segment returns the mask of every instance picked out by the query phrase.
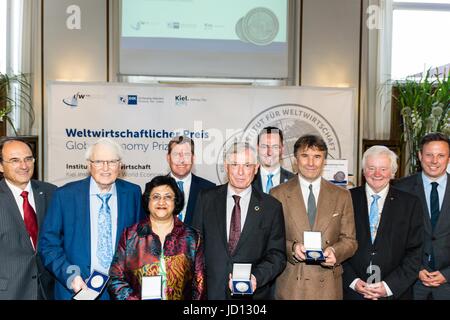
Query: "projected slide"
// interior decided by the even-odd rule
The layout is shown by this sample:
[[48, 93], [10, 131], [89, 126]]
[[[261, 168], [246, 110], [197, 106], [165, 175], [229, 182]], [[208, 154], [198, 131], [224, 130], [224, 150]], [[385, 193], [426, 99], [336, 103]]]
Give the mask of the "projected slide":
[[288, 0], [121, 0], [120, 74], [133, 75], [225, 77], [254, 78], [287, 78], [288, 36]]
[[245, 0], [229, 0], [225, 1], [213, 0], [124, 0], [122, 7], [122, 37], [129, 37], [180, 38], [187, 39], [206, 39], [229, 40], [239, 40], [260, 45], [267, 45], [273, 41], [280, 42], [286, 42], [286, 24], [287, 6], [286, 1], [278, 0], [265, 1]]

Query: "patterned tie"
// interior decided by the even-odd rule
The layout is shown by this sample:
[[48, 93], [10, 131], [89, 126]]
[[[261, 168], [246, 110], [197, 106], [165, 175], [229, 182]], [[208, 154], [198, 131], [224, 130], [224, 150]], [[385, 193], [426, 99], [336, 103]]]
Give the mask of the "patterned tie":
[[316, 203], [314, 195], [312, 188], [313, 188], [312, 184], [310, 184], [309, 187], [308, 206], [307, 212], [311, 228], [313, 228], [315, 220], [317, 208], [316, 207]]
[[374, 195], [372, 195], [373, 200], [370, 207], [369, 218], [370, 230], [372, 244], [374, 241], [376, 236], [378, 224], [379, 222], [379, 216], [378, 199], [381, 197], [375, 193]]
[[24, 221], [26, 229], [32, 241], [33, 245], [36, 251], [37, 245], [37, 241], [38, 227], [36, 214], [33, 208], [30, 204], [28, 198], [28, 194], [30, 194], [26, 191], [24, 191], [20, 194], [23, 198], [23, 203]]
[[[184, 182], [180, 180], [178, 181], [177, 182], [178, 187], [183, 194], [184, 196]], [[183, 221], [184, 217], [183, 216], [183, 212], [181, 211], [178, 215], [178, 219], [181, 221]]]
[[233, 196], [235, 203], [234, 207], [233, 207], [231, 220], [228, 247], [229, 254], [232, 255], [236, 247], [240, 237], [241, 229], [241, 210], [239, 202], [241, 197], [236, 195], [233, 195]]
[[268, 194], [273, 186], [273, 182], [272, 179], [274, 175], [270, 173], [270, 174], [267, 175], [267, 180], [268, 178], [267, 182], [266, 187], [266, 193]]
[[97, 194], [97, 196], [102, 202], [99, 212], [98, 217], [98, 229], [97, 252], [97, 257], [100, 265], [106, 269], [109, 269], [113, 257], [112, 234], [112, 227], [111, 210], [108, 204], [108, 202], [112, 195], [110, 192], [105, 194]]
[[[434, 231], [436, 225], [439, 217], [440, 212], [439, 207], [439, 196], [438, 191], [437, 189], [439, 184], [436, 182], [432, 182], [431, 185], [432, 187], [430, 195], [430, 208], [431, 220], [432, 230]], [[429, 265], [432, 270], [435, 270], [435, 262], [433, 248], [431, 248], [431, 250], [429, 258]]]

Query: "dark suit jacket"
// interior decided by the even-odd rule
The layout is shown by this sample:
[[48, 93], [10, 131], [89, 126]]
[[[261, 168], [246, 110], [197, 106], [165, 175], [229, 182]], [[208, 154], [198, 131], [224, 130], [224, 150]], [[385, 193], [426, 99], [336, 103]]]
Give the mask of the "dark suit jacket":
[[[295, 176], [297, 176], [287, 170], [281, 167], [280, 170], [280, 184], [283, 183], [287, 182], [290, 179]], [[262, 185], [261, 172], [259, 168], [258, 171], [254, 178], [252, 182], [253, 187], [257, 189], [258, 191], [263, 192], [263, 187]]]
[[428, 259], [431, 252], [434, 252], [435, 265], [436, 269], [440, 271], [447, 280], [450, 281], [450, 175], [447, 173], [447, 184], [443, 201], [438, 221], [434, 231], [432, 231], [430, 216], [427, 205], [423, 186], [423, 182], [421, 173], [420, 173], [401, 179], [395, 183], [395, 187], [416, 195], [421, 200], [423, 216], [422, 222], [424, 226], [424, 250], [422, 258], [422, 265], [421, 269], [425, 268], [431, 271], [428, 265]]
[[274, 279], [282, 272], [286, 264], [284, 219], [281, 204], [275, 199], [270, 196], [260, 192], [253, 187], [246, 220], [234, 254], [230, 256], [227, 249], [226, 218], [226, 210], [227, 184], [226, 184], [200, 192], [197, 201], [193, 225], [201, 232], [204, 238], [204, 245], [207, 276], [207, 289], [208, 299], [221, 300], [231, 298], [228, 285], [229, 275], [232, 271], [233, 263], [252, 263], [252, 273], [257, 279], [257, 288], [252, 299], [271, 299], [271, 288], [274, 283]]
[[198, 194], [201, 190], [212, 188], [216, 186], [213, 182], [192, 174], [191, 187], [190, 185], [189, 197], [186, 210], [186, 215], [184, 221], [186, 225], [192, 226], [193, 218], [194, 215], [196, 202]]
[[[55, 191], [41, 231], [39, 253], [45, 265], [55, 276], [57, 280], [55, 287], [55, 300], [69, 300], [74, 293], [66, 286], [67, 280], [75, 274], [73, 266], [79, 266], [81, 273], [81, 278], [86, 279], [90, 276], [91, 260], [90, 217], [90, 177], [66, 184]], [[116, 187], [118, 202], [118, 217], [115, 250], [124, 229], [138, 222], [144, 218], [143, 208], [141, 204], [141, 190], [139, 186], [117, 178]], [[110, 299], [106, 289], [99, 299]]]
[[366, 272], [370, 264], [378, 266], [381, 272], [381, 278], [377, 281], [385, 281], [393, 293], [392, 299], [412, 299], [412, 286], [417, 278], [420, 266], [422, 251], [423, 230], [422, 215], [422, 208], [418, 198], [393, 187], [389, 189], [381, 215], [381, 219], [374, 244], [371, 242], [369, 222], [368, 203], [364, 186], [350, 189], [354, 210], [355, 218], [356, 236], [358, 243], [358, 248], [354, 256], [344, 263], [344, 299], [363, 299], [362, 295], [348, 287], [354, 279], [359, 278], [366, 282], [370, 275]]
[[[29, 236], [13, 195], [11, 191], [8, 187], [4, 179], [0, 180], [0, 300], [13, 300], [24, 299], [28, 300], [45, 299], [53, 299], [53, 278], [45, 269], [41, 261], [40, 257], [36, 255]], [[40, 231], [51, 196], [56, 187], [48, 183], [32, 180], [31, 183], [35, 202], [38, 225], [38, 230]]]

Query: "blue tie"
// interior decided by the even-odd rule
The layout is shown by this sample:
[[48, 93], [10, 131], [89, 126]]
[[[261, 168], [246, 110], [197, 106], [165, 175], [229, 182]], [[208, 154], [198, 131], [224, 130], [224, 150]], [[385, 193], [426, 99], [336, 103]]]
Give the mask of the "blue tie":
[[[184, 182], [180, 180], [178, 181], [177, 182], [178, 187], [183, 194], [184, 196], [184, 186], [183, 188]], [[178, 219], [181, 221], [183, 221], [183, 212], [181, 211], [178, 215]]]
[[102, 202], [99, 212], [98, 217], [98, 224], [97, 257], [100, 265], [106, 269], [109, 269], [113, 257], [112, 234], [112, 227], [111, 210], [108, 202], [112, 195], [110, 192], [105, 194], [97, 194], [97, 196]]
[[378, 199], [381, 197], [375, 193], [374, 195], [372, 195], [373, 200], [371, 206], [370, 205], [369, 220], [371, 237], [372, 244], [374, 241], [376, 236], [379, 220], [379, 216]]
[[266, 193], [268, 194], [273, 186], [273, 182], [272, 179], [274, 175], [270, 173], [270, 174], [267, 175], [267, 176]]

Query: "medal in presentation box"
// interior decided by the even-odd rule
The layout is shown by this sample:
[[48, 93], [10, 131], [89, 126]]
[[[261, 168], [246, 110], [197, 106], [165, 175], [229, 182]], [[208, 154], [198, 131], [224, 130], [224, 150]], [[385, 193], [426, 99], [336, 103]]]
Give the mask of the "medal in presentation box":
[[109, 279], [109, 276], [101, 272], [94, 270], [88, 279], [86, 284], [87, 288], [81, 290], [74, 295], [72, 299], [77, 300], [94, 300], [98, 298], [106, 286]]
[[146, 276], [142, 277], [141, 295], [141, 299], [144, 300], [162, 300], [162, 278], [161, 274], [156, 276]]
[[253, 294], [251, 283], [251, 264], [247, 264], [233, 263], [232, 282], [232, 294], [247, 295]]
[[306, 263], [315, 264], [319, 264], [326, 261], [322, 249], [321, 245], [322, 241], [321, 236], [321, 232], [310, 232], [304, 231], [304, 246], [306, 250]]

